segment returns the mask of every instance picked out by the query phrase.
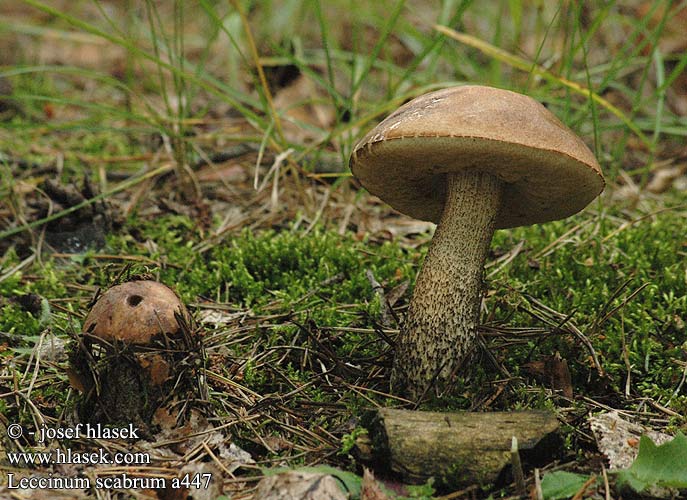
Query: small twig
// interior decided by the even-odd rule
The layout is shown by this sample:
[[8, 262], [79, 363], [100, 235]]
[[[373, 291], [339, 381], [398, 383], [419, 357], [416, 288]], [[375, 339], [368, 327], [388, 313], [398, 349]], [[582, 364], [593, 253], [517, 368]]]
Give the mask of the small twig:
[[534, 255], [533, 258], [536, 259], [549, 255], [557, 245], [566, 239], [567, 237], [581, 229], [590, 223], [592, 219], [588, 219], [575, 226], [566, 232]]
[[647, 399], [648, 403], [653, 407], [658, 410], [672, 417], [681, 417], [683, 416], [679, 413], [671, 409], [661, 405], [651, 399]]
[[496, 264], [499, 265], [488, 274], [487, 273], [487, 278], [490, 278], [499, 272], [514, 260], [521, 252], [525, 242], [525, 240], [520, 240], [512, 249], [502, 256], [486, 265], [485, 268], [491, 267]]
[[279, 114], [277, 113], [269, 86], [265, 75], [261, 61], [249, 22], [241, 3], [237, 0], [230, 0], [231, 4], [237, 12], [243, 26], [247, 44], [258, 74], [260, 86], [264, 92], [264, 96], [267, 103], [268, 109], [280, 140], [285, 143], [284, 135]]
[[31, 264], [36, 258], [36, 253], [32, 253], [32, 254], [23, 260], [18, 264], [7, 270], [4, 274], [0, 275], [0, 283], [4, 281], [25, 267]]
[[278, 204], [278, 191], [280, 170], [281, 166], [288, 157], [288, 156], [292, 154], [294, 150], [290, 148], [285, 151], [280, 153], [276, 156], [272, 165], [264, 178], [262, 184], [257, 188], [258, 193], [264, 189], [271, 175], [272, 175], [273, 179], [270, 203], [271, 211], [276, 211]]
[[621, 336], [621, 340], [622, 354], [627, 374], [625, 382], [625, 397], [628, 398], [630, 397], [632, 374], [632, 365], [629, 358], [629, 349], [627, 345], [624, 325], [624, 321], [621, 317], [621, 326], [620, 330]]
[[601, 464], [602, 470], [602, 475], [604, 483], [605, 495], [605, 500], [611, 500], [610, 491], [610, 489], [608, 477], [604, 464], [603, 463]]
[[684, 367], [681, 379], [676, 388], [673, 392], [671, 399], [679, 395], [685, 382], [687, 379], [687, 363], [673, 358], [671, 358], [671, 361], [679, 365]]
[[518, 448], [518, 441], [516, 436], [512, 436], [511, 455], [511, 466], [517, 493], [523, 496], [526, 494], [526, 485], [521, 461]]
[[591, 341], [573, 324], [569, 324], [568, 329], [580, 339], [587, 348], [593, 361], [595, 367], [599, 376], [601, 377], [605, 377], [605, 372], [603, 368], [600, 363], [599, 359]]
[[202, 444], [207, 454], [211, 457], [212, 461], [216, 464], [229, 476], [233, 479], [236, 477], [228, 469], [224, 465], [212, 451], [210, 447], [208, 446], [206, 441], [203, 441]]
[[[567, 331], [575, 335], [586, 347], [592, 359], [596, 369], [600, 377], [605, 377], [605, 371], [601, 365], [597, 354], [592, 343], [579, 329], [572, 321], [573, 313], [565, 315], [547, 306], [533, 297], [527, 296], [530, 303], [534, 305], [542, 311], [547, 313], [551, 316], [563, 320], [556, 323], [549, 319], [547, 322], [554, 325], [556, 330]], [[534, 316], [533, 312], [523, 308], [525, 312]]]
[[535, 490], [536, 500], [544, 500], [543, 492], [542, 489], [541, 484], [541, 480], [538, 467], [537, 469], [536, 467], [534, 471], [535, 485]]
[[305, 230], [303, 236], [309, 234], [316, 225], [321, 218], [328, 203], [331, 195], [331, 190], [328, 189], [326, 190], [319, 208], [313, 219]]
[[638, 218], [626, 222], [603, 238], [602, 243], [606, 243], [607, 241], [626, 229], [642, 221], [667, 211], [680, 210], [686, 208], [687, 204], [679, 205], [663, 208], [650, 213]]
[[461, 490], [456, 491], [444, 496], [434, 497], [437, 500], [452, 500], [461, 498], [465, 497], [468, 493], [472, 493], [481, 488], [481, 486], [477, 484], [471, 485]]
[[596, 475], [592, 475], [582, 486], [572, 498], [572, 500], [581, 500], [585, 498], [585, 494], [587, 490], [590, 486], [596, 482], [597, 477]]

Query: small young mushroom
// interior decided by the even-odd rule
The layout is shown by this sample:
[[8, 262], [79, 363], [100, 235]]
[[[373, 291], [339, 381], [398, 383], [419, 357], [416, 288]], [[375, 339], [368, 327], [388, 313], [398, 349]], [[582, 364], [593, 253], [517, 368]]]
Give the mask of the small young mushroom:
[[142, 345], [148, 344], [155, 335], [172, 334], [178, 331], [179, 327], [175, 313], [188, 319], [188, 312], [176, 294], [167, 286], [159, 282], [148, 280], [126, 282], [112, 287], [102, 294], [86, 317], [83, 327], [84, 332], [109, 342], [117, 341]]
[[133, 423], [145, 433], [149, 427], [154, 411], [170, 396], [172, 387], [181, 392], [196, 387], [193, 363], [184, 362], [187, 358], [198, 355], [201, 351], [200, 339], [189, 329], [190, 317], [184, 305], [174, 291], [157, 281], [140, 280], [126, 282], [112, 287], [103, 293], [91, 309], [84, 322], [82, 339], [72, 358], [71, 378], [85, 394], [81, 408], [82, 418], [95, 423]]
[[420, 96], [399, 108], [370, 132], [355, 146], [350, 161], [351, 170], [365, 188], [402, 213], [438, 224], [426, 258], [418, 277], [406, 317], [397, 343], [391, 382], [395, 393], [416, 399], [424, 395], [434, 381], [437, 389], [443, 389], [471, 350], [479, 320], [483, 267], [494, 230], [561, 219], [580, 211], [603, 190], [604, 182], [600, 168], [593, 154], [581, 140], [542, 105], [529, 97], [510, 91], [482, 86], [471, 85], [445, 89]]

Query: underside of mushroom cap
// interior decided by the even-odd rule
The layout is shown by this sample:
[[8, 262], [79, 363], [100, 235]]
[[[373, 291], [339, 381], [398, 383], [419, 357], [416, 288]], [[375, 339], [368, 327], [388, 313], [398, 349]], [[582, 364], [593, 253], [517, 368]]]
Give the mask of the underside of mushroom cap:
[[357, 144], [351, 157], [351, 170], [369, 192], [376, 195], [401, 212], [419, 219], [438, 222], [442, 213], [446, 190], [446, 174], [473, 171], [480, 171], [492, 174], [503, 182], [502, 204], [497, 217], [496, 228], [506, 228], [560, 219], [580, 211], [603, 190], [604, 182], [599, 165], [591, 152], [581, 140], [541, 104], [527, 96], [504, 90], [480, 86], [465, 86], [441, 90], [420, 96], [400, 108], [382, 122]]

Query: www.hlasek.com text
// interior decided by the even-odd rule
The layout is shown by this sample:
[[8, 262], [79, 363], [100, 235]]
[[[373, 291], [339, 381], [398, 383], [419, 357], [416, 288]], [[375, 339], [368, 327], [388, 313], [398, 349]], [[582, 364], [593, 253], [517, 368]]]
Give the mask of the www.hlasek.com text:
[[7, 452], [7, 458], [9, 463], [16, 466], [31, 465], [46, 466], [60, 464], [72, 464], [93, 465], [98, 464], [121, 465], [147, 465], [151, 463], [151, 458], [149, 454], [144, 452], [121, 452], [111, 453], [102, 448], [98, 448], [97, 451], [81, 452], [76, 452], [69, 449], [57, 449], [39, 452]]

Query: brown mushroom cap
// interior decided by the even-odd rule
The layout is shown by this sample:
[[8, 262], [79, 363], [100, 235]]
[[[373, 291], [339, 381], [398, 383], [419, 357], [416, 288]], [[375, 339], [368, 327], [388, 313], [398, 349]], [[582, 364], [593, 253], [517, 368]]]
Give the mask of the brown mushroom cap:
[[155, 335], [172, 334], [180, 329], [174, 313], [177, 312], [188, 318], [187, 310], [176, 294], [164, 284], [154, 281], [130, 281], [110, 288], [100, 297], [89, 313], [83, 325], [84, 332], [107, 341], [117, 340], [133, 344], [148, 344]]
[[446, 188], [445, 174], [466, 171], [490, 173], [503, 181], [502, 203], [497, 216], [496, 228], [504, 228], [562, 219], [579, 211], [603, 191], [604, 183], [600, 167], [591, 151], [578, 137], [540, 103], [524, 95], [501, 89], [472, 85], [445, 89], [420, 96], [404, 105], [385, 119], [355, 146], [350, 163], [351, 170], [369, 192], [378, 196], [397, 210], [418, 219], [439, 222], [443, 210]]

